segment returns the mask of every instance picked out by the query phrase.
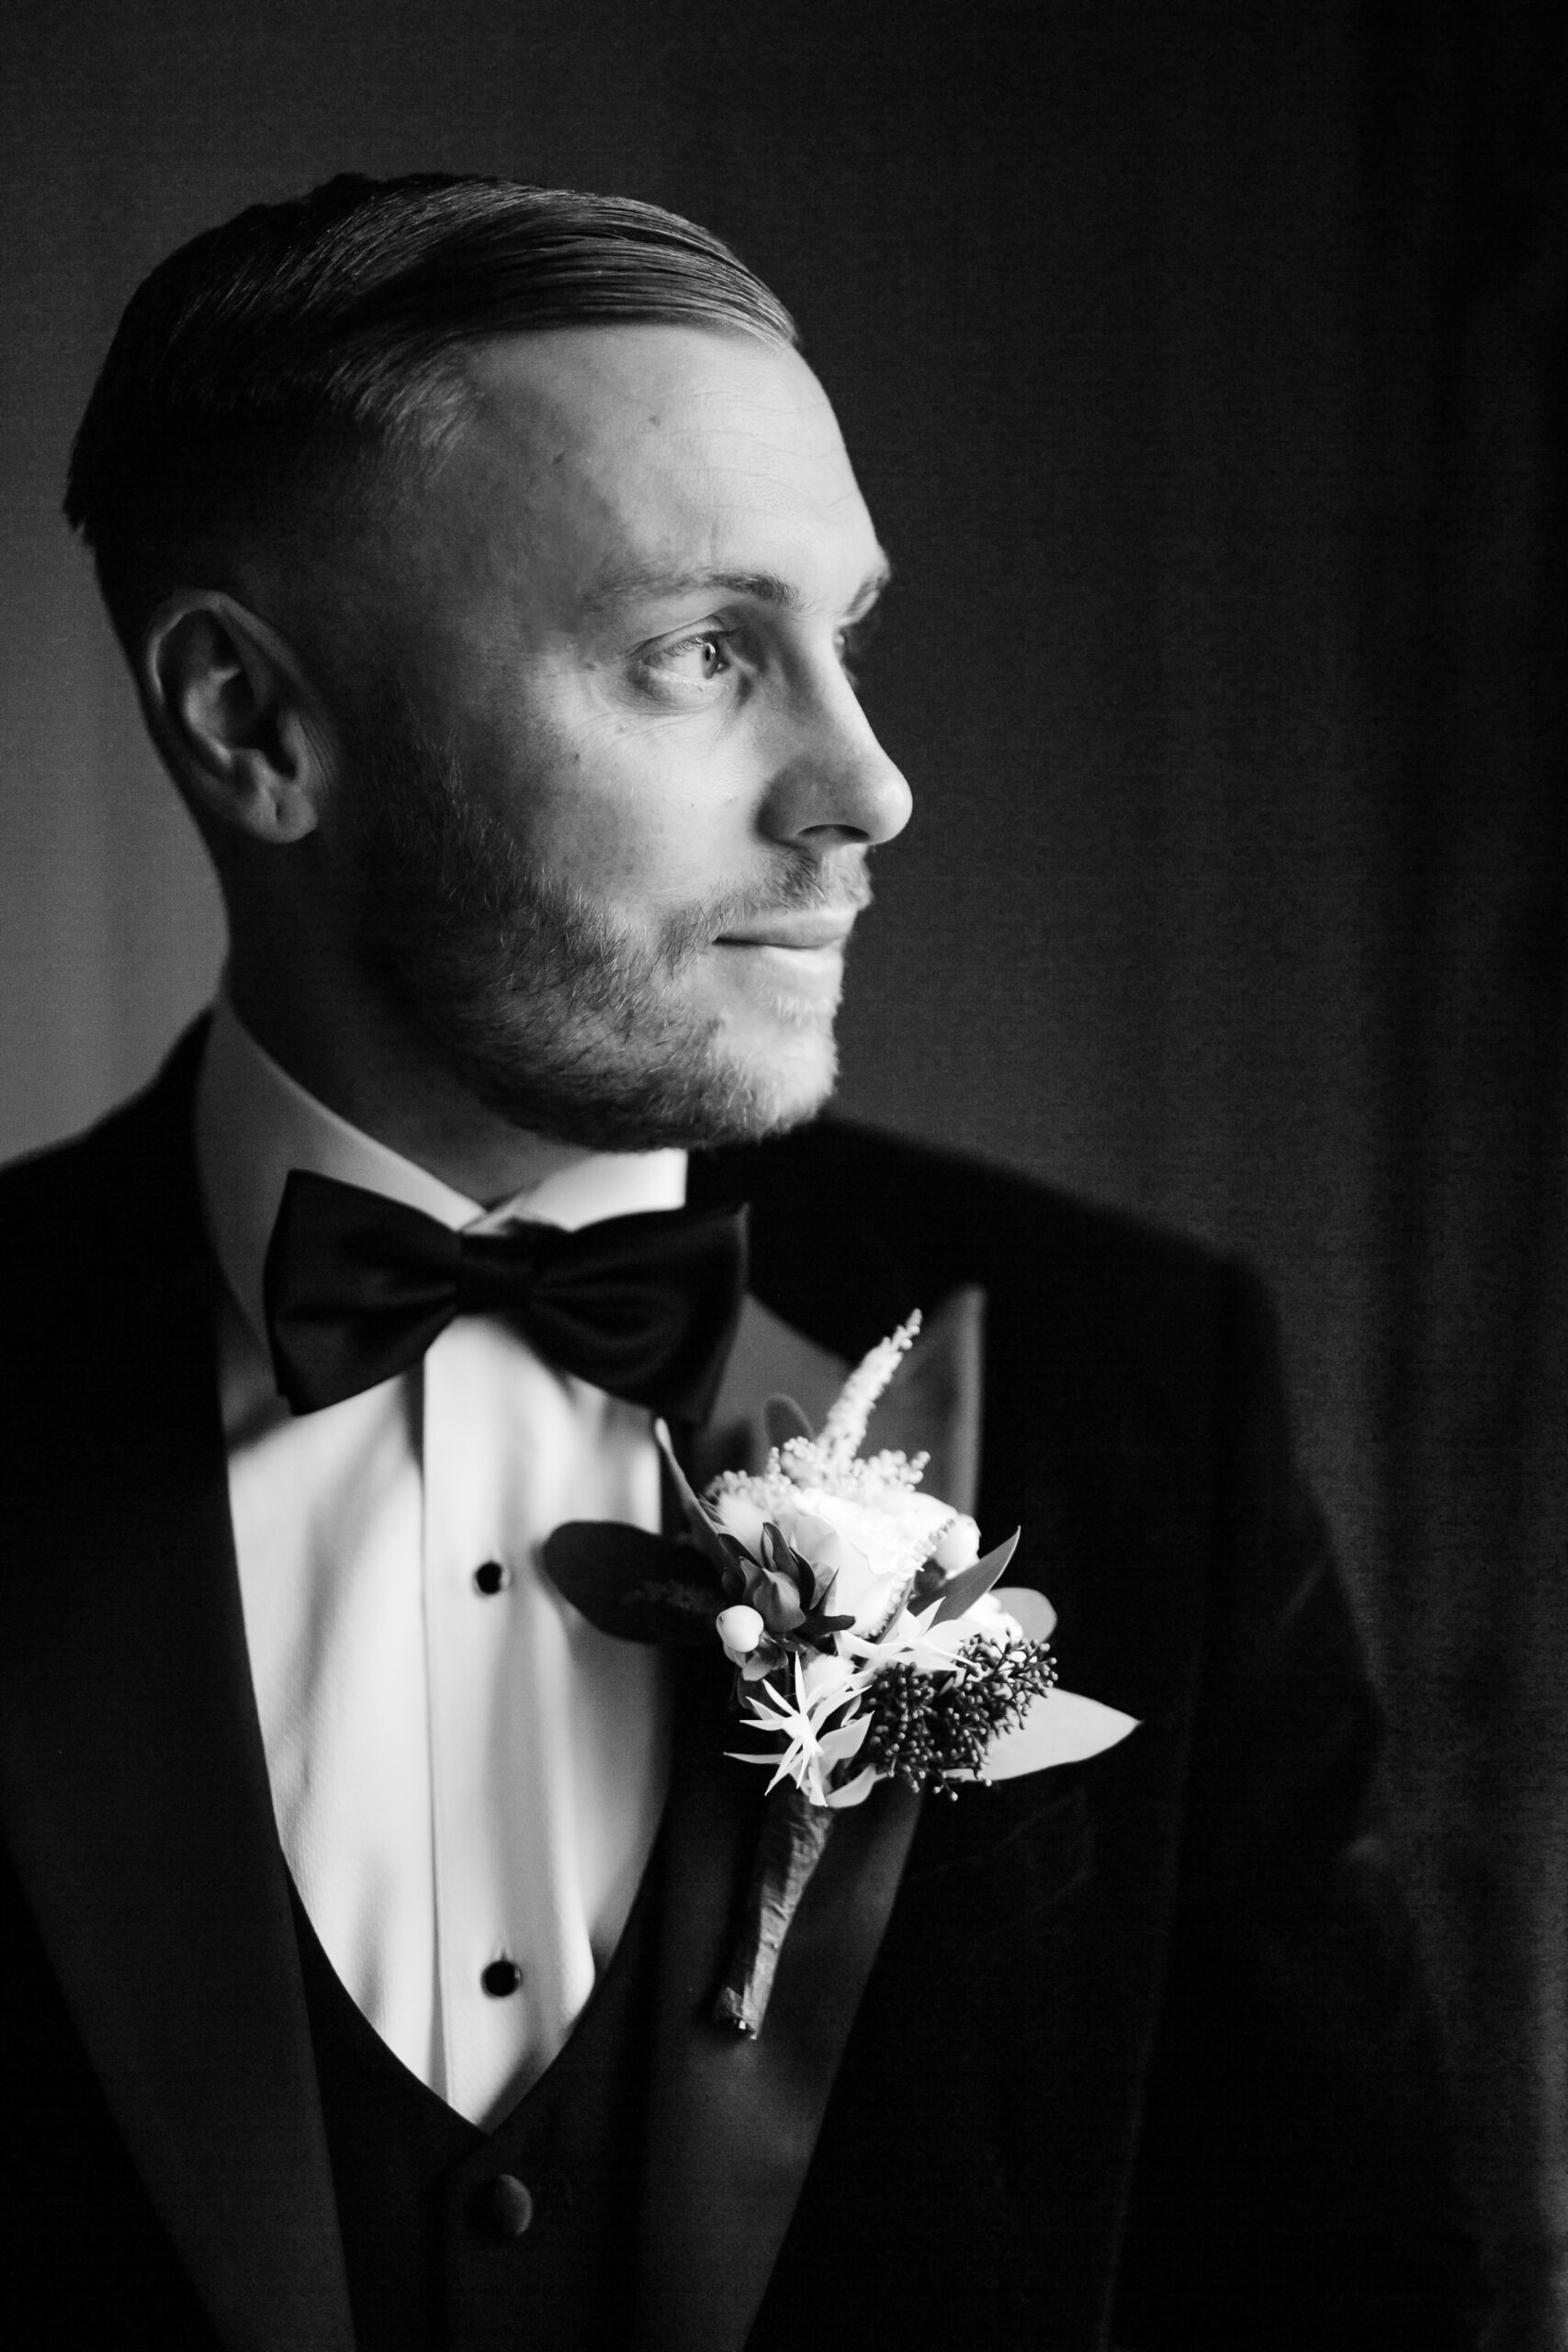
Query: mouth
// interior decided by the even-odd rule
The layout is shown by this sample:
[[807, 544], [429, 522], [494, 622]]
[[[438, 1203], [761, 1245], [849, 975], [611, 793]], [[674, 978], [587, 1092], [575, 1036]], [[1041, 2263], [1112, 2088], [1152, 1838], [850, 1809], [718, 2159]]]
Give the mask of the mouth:
[[749, 920], [718, 935], [714, 944], [716, 968], [724, 972], [737, 1005], [752, 1004], [771, 1023], [782, 1017], [792, 1026], [804, 1023], [819, 1028], [831, 1022], [843, 985], [845, 947], [859, 909], [840, 907], [834, 909], [786, 910]]
[[720, 933], [715, 944], [726, 947], [770, 948], [804, 953], [840, 948], [846, 944], [854, 922], [857, 909], [780, 914]]

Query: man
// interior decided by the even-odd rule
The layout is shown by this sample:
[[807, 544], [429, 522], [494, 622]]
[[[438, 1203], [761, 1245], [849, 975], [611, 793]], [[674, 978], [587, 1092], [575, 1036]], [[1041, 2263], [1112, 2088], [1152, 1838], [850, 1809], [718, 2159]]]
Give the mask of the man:
[[[829, 2345], [1456, 2346], [1472, 2343], [1419, 1994], [1366, 1820], [1376, 1725], [1319, 1529], [1290, 1471], [1266, 1316], [1236, 1269], [1007, 1177], [811, 1120], [829, 1093], [843, 949], [910, 799], [854, 695], [853, 639], [888, 569], [826, 401], [776, 301], [706, 232], [640, 205], [477, 181], [340, 182], [199, 238], [156, 271], [130, 307], [80, 431], [69, 489], [159, 751], [212, 853], [231, 925], [221, 999], [141, 1101], [6, 1177], [6, 2041], [11, 2341], [243, 2347], [642, 2346], [707, 2352]], [[662, 1522], [653, 1410], [681, 1417], [690, 1465], [739, 1458], [772, 1391], [818, 1409], [848, 1363], [919, 1304], [937, 1336], [878, 1433], [932, 1445], [931, 1487], [999, 1535], [1018, 1523], [1058, 1611], [1067, 1681], [1140, 1719], [1135, 1735], [1094, 1760], [924, 1807], [889, 1785], [840, 1822], [790, 1934], [762, 2033], [741, 2041], [711, 2019], [759, 1833], [757, 1778], [729, 1761], [726, 1677], [586, 1623], [551, 1583], [544, 1548], [563, 1521]], [[552, 1283], [583, 1265], [654, 1333], [635, 1372]], [[740, 1202], [750, 1202], [750, 1293], [727, 1357]], [[413, 1332], [378, 1250], [412, 1251]]]

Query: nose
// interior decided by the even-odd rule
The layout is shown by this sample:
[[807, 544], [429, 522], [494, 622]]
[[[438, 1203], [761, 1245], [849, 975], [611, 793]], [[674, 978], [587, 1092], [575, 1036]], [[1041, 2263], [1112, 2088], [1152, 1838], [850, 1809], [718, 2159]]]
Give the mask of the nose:
[[912, 811], [912, 795], [905, 777], [882, 747], [846, 675], [835, 664], [831, 674], [802, 689], [787, 735], [776, 749], [777, 761], [762, 809], [762, 828], [775, 840], [807, 843], [818, 852], [842, 844], [875, 845], [891, 840], [905, 828]]

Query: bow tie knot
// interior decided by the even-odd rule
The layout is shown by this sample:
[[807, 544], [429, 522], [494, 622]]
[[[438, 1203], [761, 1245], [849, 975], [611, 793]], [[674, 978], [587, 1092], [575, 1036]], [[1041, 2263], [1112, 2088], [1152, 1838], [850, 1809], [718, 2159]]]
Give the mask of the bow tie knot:
[[651, 1212], [612, 1218], [572, 1232], [525, 1222], [485, 1233], [457, 1233], [401, 1203], [305, 1170], [290, 1171], [266, 1258], [263, 1293], [278, 1388], [296, 1413], [313, 1411], [377, 1385], [414, 1364], [457, 1315], [497, 1316], [513, 1324], [546, 1361], [611, 1393], [683, 1421], [701, 1421], [711, 1408], [739, 1315], [746, 1271], [745, 1210]]

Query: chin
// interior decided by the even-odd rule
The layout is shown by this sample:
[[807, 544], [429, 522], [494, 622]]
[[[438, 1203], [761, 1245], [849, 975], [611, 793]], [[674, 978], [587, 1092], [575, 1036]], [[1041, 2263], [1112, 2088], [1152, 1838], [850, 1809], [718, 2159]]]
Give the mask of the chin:
[[819, 1112], [833, 1091], [838, 1064], [829, 1023], [747, 1025], [740, 1035], [725, 1020], [668, 1022], [660, 1034], [606, 1035], [551, 1025], [548, 1040], [520, 1036], [513, 1019], [434, 1023], [427, 1001], [422, 1027], [455, 1081], [520, 1130], [592, 1150], [640, 1151], [670, 1148], [704, 1148], [761, 1140], [803, 1125]]
[[730, 1074], [729, 1105], [736, 1129], [723, 1139], [753, 1140], [796, 1127], [818, 1114], [832, 1096], [838, 1074], [837, 1055], [830, 1024], [795, 1028], [781, 1038], [776, 1032], [767, 1040], [725, 1039], [715, 1057]]

